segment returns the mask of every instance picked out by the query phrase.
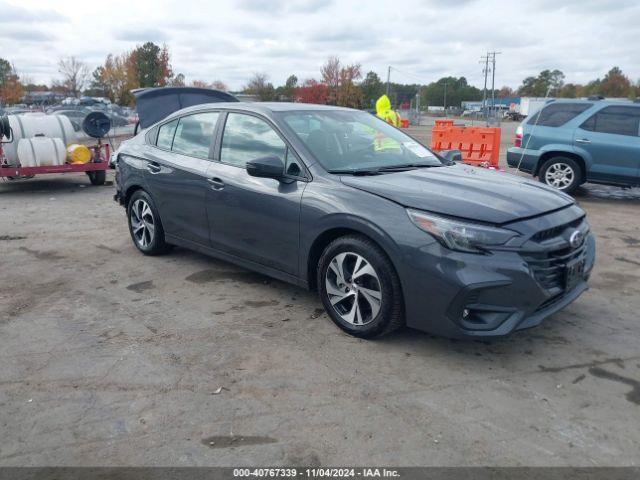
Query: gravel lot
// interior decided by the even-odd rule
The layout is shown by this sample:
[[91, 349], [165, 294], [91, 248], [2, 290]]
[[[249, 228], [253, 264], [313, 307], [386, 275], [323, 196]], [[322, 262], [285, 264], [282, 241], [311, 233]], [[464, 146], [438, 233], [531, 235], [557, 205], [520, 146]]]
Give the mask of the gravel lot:
[[[454, 342], [407, 330], [371, 342], [348, 337], [330, 322], [315, 294], [180, 248], [163, 257], [147, 258], [138, 253], [129, 238], [123, 209], [112, 201], [114, 186], [92, 187], [82, 174], [0, 183], [0, 269], [3, 286], [0, 292], [0, 421], [3, 440], [0, 446], [0, 465], [373, 465], [637, 465], [640, 440], [640, 231], [640, 191], [590, 186], [577, 195], [598, 238], [598, 258], [589, 290], [578, 301], [537, 328], [490, 342]], [[502, 143], [511, 143], [515, 124], [506, 124]], [[413, 128], [414, 133], [426, 139], [426, 128]]]

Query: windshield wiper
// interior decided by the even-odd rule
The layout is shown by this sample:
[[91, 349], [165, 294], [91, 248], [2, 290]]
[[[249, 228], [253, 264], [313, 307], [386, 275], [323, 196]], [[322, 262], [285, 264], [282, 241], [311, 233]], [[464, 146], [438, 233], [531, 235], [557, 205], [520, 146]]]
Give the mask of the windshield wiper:
[[375, 169], [380, 172], [384, 172], [403, 171], [415, 169], [420, 168], [425, 168], [438, 167], [443, 165], [437, 165], [421, 163], [410, 163], [406, 164], [402, 164], [389, 166], [385, 166]]
[[413, 163], [409, 164], [403, 164], [379, 167], [372, 169], [351, 169], [329, 170], [329, 173], [338, 174], [347, 174], [356, 176], [377, 175], [385, 173], [403, 172], [413, 170], [420, 168], [426, 168], [442, 166], [443, 165], [433, 165], [421, 163]]

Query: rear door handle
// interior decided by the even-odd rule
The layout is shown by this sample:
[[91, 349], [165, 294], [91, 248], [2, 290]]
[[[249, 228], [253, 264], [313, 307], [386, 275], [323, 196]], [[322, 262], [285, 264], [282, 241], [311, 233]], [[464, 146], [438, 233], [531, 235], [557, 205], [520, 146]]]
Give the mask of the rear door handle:
[[216, 177], [212, 177], [214, 178], [210, 178], [207, 180], [210, 184], [212, 189], [217, 190], [221, 190], [223, 189], [225, 185], [223, 181], [220, 178]]
[[148, 162], [147, 165], [147, 169], [150, 173], [155, 174], [159, 173], [161, 170], [161, 169], [160, 165], [154, 162]]
[[584, 138], [580, 139], [575, 139], [576, 143], [586, 144], [590, 144], [592, 142], [588, 139]]

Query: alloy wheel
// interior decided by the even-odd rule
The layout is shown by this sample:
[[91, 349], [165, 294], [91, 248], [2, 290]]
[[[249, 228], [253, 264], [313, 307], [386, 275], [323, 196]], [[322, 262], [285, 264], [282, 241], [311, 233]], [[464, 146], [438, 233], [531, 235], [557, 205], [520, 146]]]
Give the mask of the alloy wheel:
[[374, 320], [380, 311], [382, 303], [382, 292], [379, 277], [372, 265], [363, 256], [353, 252], [344, 252], [336, 255], [330, 262], [325, 275], [325, 286], [330, 303], [337, 314], [346, 322], [353, 325], [366, 325]]
[[143, 199], [136, 199], [131, 208], [130, 219], [133, 235], [135, 240], [141, 248], [146, 248], [153, 242], [155, 233], [155, 223], [153, 213], [148, 203]]
[[575, 172], [571, 166], [565, 163], [554, 163], [545, 171], [545, 182], [549, 185], [559, 189], [564, 189], [570, 186], [574, 180], [575, 176]]

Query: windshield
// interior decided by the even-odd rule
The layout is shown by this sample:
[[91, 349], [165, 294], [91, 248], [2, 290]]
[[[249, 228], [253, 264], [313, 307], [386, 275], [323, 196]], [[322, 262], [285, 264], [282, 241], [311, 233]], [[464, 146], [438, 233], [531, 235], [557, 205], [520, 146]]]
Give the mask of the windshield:
[[282, 118], [326, 170], [333, 173], [354, 173], [381, 169], [404, 168], [414, 168], [444, 165], [441, 161], [429, 150], [410, 137], [378, 118], [366, 112], [334, 110], [336, 111], [298, 111], [281, 113]]

